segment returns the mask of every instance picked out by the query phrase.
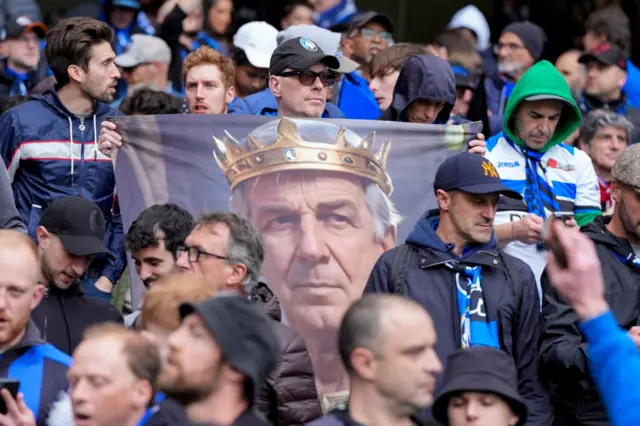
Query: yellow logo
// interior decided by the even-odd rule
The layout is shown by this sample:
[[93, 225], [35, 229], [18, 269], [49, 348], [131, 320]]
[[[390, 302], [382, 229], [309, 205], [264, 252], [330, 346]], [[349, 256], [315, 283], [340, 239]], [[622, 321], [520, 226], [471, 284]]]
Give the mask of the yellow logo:
[[490, 176], [495, 178], [499, 177], [496, 170], [494, 166], [491, 162], [486, 161], [482, 163], [483, 170], [485, 176]]

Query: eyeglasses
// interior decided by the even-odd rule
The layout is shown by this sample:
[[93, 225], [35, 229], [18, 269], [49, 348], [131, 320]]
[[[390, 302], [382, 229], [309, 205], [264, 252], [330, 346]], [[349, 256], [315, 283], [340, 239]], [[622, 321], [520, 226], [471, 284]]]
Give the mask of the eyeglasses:
[[200, 255], [210, 256], [222, 260], [228, 260], [228, 258], [226, 257], [204, 251], [196, 247], [190, 247], [185, 245], [181, 245], [176, 250], [177, 258], [179, 258], [185, 253], [187, 253], [189, 262], [194, 263], [198, 262]]
[[511, 43], [499, 43], [495, 45], [494, 44], [493, 49], [495, 54], [498, 54], [500, 50], [505, 49], [514, 52], [524, 48], [526, 47], [517, 44]]
[[371, 29], [363, 28], [361, 30], [360, 28], [360, 33], [364, 39], [369, 40], [371, 40], [376, 37], [376, 35], [380, 37], [383, 40], [388, 42], [391, 41], [393, 36], [390, 32], [384, 31], [379, 32]]
[[305, 86], [312, 86], [318, 77], [322, 83], [324, 87], [330, 86], [334, 84], [337, 76], [336, 73], [330, 72], [322, 72], [320, 73], [308, 70], [302, 70], [300, 71], [293, 71], [283, 72], [277, 75], [284, 77], [292, 77], [297, 76], [301, 84]]

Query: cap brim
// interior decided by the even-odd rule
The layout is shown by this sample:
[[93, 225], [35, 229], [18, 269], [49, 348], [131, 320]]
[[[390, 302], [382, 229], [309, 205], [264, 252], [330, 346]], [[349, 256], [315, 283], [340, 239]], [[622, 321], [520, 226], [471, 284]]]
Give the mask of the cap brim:
[[432, 406], [432, 411], [434, 418], [443, 424], [448, 424], [448, 403], [451, 397], [462, 392], [487, 392], [495, 394], [505, 399], [513, 409], [519, 420], [516, 426], [525, 425], [528, 416], [527, 408], [520, 395], [503, 382], [493, 377], [489, 377], [485, 374], [470, 373], [468, 374], [462, 374], [445, 383], [441, 389], [440, 394]]
[[559, 96], [547, 94], [538, 94], [540, 95], [536, 95], [530, 96], [524, 99], [526, 101], [530, 101], [549, 100], [558, 100], [563, 102], [568, 103], [567, 99], [564, 98]]
[[248, 48], [243, 50], [244, 51], [250, 64], [257, 68], [264, 69], [268, 69], [270, 65], [270, 61], [272, 52], [269, 53], [255, 49]]
[[610, 63], [595, 55], [591, 53], [586, 53], [582, 55], [581, 55], [579, 59], [579, 63], [586, 64], [586, 63], [594, 61], [609, 66], [615, 64]]
[[394, 31], [394, 25], [392, 20], [386, 15], [380, 13], [376, 13], [367, 19], [359, 20], [356, 18], [350, 27], [349, 31], [362, 28], [368, 24], [372, 22], [378, 23], [384, 27], [388, 32], [393, 33]]
[[471, 185], [461, 186], [456, 189], [469, 193], [474, 194], [487, 194], [498, 193], [506, 196], [510, 198], [521, 200], [523, 198], [522, 195], [517, 192], [510, 189], [504, 185], [500, 183], [483, 183], [479, 184], [475, 184]]
[[43, 39], [47, 36], [48, 29], [44, 23], [40, 22], [34, 22], [29, 25], [21, 28], [19, 32], [14, 34], [8, 34], [8, 38], [12, 38], [19, 37], [31, 31], [33, 31], [37, 34], [39, 38]]
[[345, 56], [337, 57], [340, 67], [334, 71], [343, 74], [348, 74], [357, 70], [360, 66], [358, 63], [349, 58]]
[[114, 59], [114, 63], [118, 66], [124, 68], [132, 68], [137, 66], [141, 64], [140, 63], [137, 59], [126, 53], [123, 54], [118, 56]]
[[68, 253], [74, 256], [86, 256], [99, 254], [103, 253], [112, 255], [111, 251], [106, 246], [103, 241], [95, 237], [87, 236], [74, 236], [57, 234], [63, 246]]
[[140, 8], [140, 3], [136, 0], [113, 0], [112, 5], [117, 7], [121, 7], [130, 8], [135, 10], [139, 10]]

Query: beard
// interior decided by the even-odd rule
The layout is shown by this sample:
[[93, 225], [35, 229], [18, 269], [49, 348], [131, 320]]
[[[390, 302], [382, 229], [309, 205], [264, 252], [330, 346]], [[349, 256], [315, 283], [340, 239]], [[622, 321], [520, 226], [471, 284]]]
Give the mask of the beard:
[[90, 84], [90, 82], [82, 84], [81, 88], [84, 93], [89, 97], [94, 100], [106, 103], [111, 103], [114, 99], [115, 93], [109, 93], [110, 86], [103, 90], [101, 90]]
[[505, 61], [503, 62], [498, 62], [498, 69], [499, 73], [504, 74], [508, 76], [516, 76], [523, 73], [524, 69], [523, 65], [513, 61]]
[[626, 239], [637, 241], [640, 240], [640, 233], [638, 229], [640, 223], [632, 218], [628, 211], [624, 202], [624, 197], [622, 197], [619, 204], [619, 216], [624, 229], [627, 235], [631, 237]]

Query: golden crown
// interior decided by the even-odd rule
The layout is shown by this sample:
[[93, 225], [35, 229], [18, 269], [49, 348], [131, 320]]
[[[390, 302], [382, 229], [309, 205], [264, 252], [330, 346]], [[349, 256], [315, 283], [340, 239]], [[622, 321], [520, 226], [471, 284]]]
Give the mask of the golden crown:
[[338, 132], [335, 144], [317, 143], [305, 141], [299, 136], [296, 124], [289, 119], [281, 118], [277, 130], [276, 142], [269, 145], [263, 145], [250, 134], [247, 138], [247, 148], [243, 146], [227, 132], [224, 142], [214, 136], [214, 156], [232, 190], [243, 181], [255, 177], [278, 172], [301, 170], [323, 170], [343, 172], [373, 181], [389, 196], [393, 189], [391, 180], [386, 171], [386, 164], [392, 141], [384, 141], [378, 153], [374, 154], [371, 149], [375, 138], [375, 131], [363, 139], [359, 147], [351, 147], [347, 142], [344, 135], [346, 128], [341, 128]]

